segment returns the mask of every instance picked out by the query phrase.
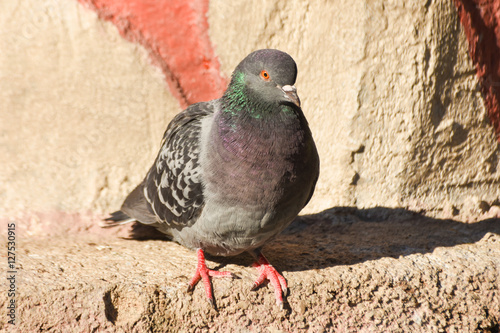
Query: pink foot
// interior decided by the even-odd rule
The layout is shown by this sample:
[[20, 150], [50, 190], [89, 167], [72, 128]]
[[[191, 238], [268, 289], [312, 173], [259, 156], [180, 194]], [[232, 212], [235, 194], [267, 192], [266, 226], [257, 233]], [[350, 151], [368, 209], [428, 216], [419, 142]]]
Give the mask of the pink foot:
[[198, 262], [196, 270], [194, 275], [189, 284], [188, 288], [188, 292], [192, 292], [197, 283], [202, 279], [204, 286], [206, 295], [212, 307], [214, 304], [212, 289], [209, 276], [214, 277], [232, 277], [232, 273], [225, 271], [220, 272], [218, 271], [208, 269], [205, 262], [205, 258], [204, 253], [202, 249], [198, 249], [197, 252]]
[[253, 291], [259, 286], [264, 283], [266, 279], [270, 281], [271, 284], [274, 288], [277, 305], [281, 308], [283, 307], [283, 294], [287, 295], [286, 294], [288, 290], [286, 281], [284, 277], [280, 274], [277, 271], [268, 261], [263, 254], [259, 253], [257, 262], [252, 265], [257, 268], [260, 273], [252, 288]]

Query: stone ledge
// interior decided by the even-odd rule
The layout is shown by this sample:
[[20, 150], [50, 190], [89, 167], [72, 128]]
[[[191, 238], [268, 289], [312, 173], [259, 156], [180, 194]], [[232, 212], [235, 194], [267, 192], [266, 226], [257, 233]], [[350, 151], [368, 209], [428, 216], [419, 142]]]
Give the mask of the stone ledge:
[[[266, 255], [288, 280], [290, 288], [287, 309], [281, 311], [276, 308], [272, 291], [266, 286], [254, 292], [248, 291], [257, 273], [250, 267], [251, 257], [244, 255], [232, 258], [210, 258], [209, 267], [223, 267], [237, 274], [241, 279], [214, 279], [213, 283], [218, 312], [210, 308], [199, 285], [191, 296], [185, 292], [187, 283], [195, 267], [195, 253], [173, 242], [155, 240], [139, 241], [120, 238], [115, 235], [92, 233], [55, 234], [50, 237], [29, 237], [18, 239], [18, 308], [16, 329], [20, 331], [83, 332], [102, 331], [162, 332], [171, 330], [188, 331], [271, 331], [310, 331], [377, 332], [398, 331], [435, 332], [443, 330], [451, 332], [498, 331], [500, 319], [500, 220], [492, 219], [469, 224], [448, 220], [437, 220], [413, 214], [404, 210], [384, 209], [358, 210], [338, 208], [297, 219], [283, 234], [265, 248]], [[12, 326], [6, 323], [6, 298], [1, 297], [0, 304], [2, 310], [0, 329], [11, 330]], [[5, 295], [6, 283], [3, 279], [0, 292]]]

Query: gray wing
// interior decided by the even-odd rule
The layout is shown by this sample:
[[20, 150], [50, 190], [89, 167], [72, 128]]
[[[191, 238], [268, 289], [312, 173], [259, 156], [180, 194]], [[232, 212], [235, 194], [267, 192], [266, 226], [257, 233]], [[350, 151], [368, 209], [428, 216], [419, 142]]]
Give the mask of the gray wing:
[[169, 125], [164, 135], [159, 153], [153, 165], [149, 171], [143, 183], [143, 195], [151, 210], [157, 218], [157, 222], [164, 223], [173, 227], [178, 226], [191, 225], [200, 214], [204, 203], [202, 180], [199, 158], [200, 152], [201, 120], [207, 116], [213, 113], [213, 102], [205, 102], [192, 105], [175, 117]]

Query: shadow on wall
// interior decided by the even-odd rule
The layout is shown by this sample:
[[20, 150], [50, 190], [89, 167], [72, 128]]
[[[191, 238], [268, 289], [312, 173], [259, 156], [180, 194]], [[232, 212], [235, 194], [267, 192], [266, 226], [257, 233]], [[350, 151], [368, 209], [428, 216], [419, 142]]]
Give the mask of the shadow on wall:
[[[470, 224], [457, 221], [430, 218], [405, 209], [379, 207], [368, 209], [358, 209], [350, 207], [335, 207], [317, 214], [300, 216], [275, 239], [270, 241], [264, 248], [265, 255], [280, 271], [302, 271], [344, 265], [349, 265], [385, 257], [397, 258], [401, 256], [430, 253], [437, 247], [450, 247], [479, 241], [488, 233], [500, 234], [500, 219], [490, 219]], [[221, 264], [217, 269], [229, 263], [234, 263], [249, 266], [253, 260], [249, 255], [243, 254], [235, 257], [207, 257]], [[150, 227], [136, 224], [134, 238], [142, 239], [167, 239]]]

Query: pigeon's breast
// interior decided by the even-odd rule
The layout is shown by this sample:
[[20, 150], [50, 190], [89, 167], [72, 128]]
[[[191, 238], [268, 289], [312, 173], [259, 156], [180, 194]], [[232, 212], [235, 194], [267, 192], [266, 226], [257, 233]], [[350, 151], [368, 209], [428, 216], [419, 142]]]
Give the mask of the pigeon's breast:
[[[235, 128], [230, 126], [218, 126], [217, 121], [213, 122], [206, 140], [201, 139], [206, 143], [201, 161], [203, 170], [205, 204], [202, 214], [194, 226], [190, 238], [191, 247], [204, 247], [209, 253], [221, 255], [232, 255], [249, 249], [258, 247], [285, 228], [305, 205], [317, 177], [317, 155], [308, 128], [303, 128], [299, 121], [289, 124], [281, 122], [274, 124], [259, 124], [257, 120]], [[315, 154], [309, 153], [311, 143]]]
[[266, 121], [253, 118], [237, 126], [216, 123], [211, 132], [211, 138], [207, 147], [207, 159], [205, 160], [206, 190], [223, 199], [235, 205], [264, 207], [276, 205], [289, 185], [297, 180], [297, 169], [308, 162], [301, 159], [306, 143], [305, 137], [306, 131], [300, 127], [298, 120], [284, 123], [278, 119], [273, 121]]

